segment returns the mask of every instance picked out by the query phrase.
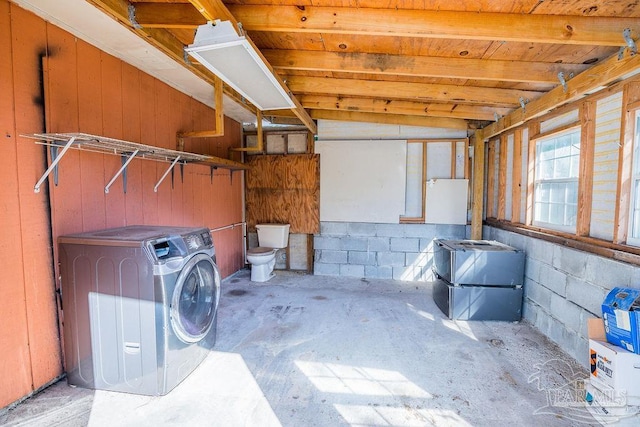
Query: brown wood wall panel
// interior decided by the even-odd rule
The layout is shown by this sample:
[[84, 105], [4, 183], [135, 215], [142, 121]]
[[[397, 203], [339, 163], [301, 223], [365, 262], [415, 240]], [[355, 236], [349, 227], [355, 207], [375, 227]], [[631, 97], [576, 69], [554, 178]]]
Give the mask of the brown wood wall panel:
[[[76, 45], [75, 38], [64, 31], [52, 25], [47, 25], [47, 36], [48, 56], [46, 61], [47, 79], [45, 83], [45, 91], [47, 130], [64, 129], [68, 132], [79, 132], [78, 113], [78, 97]], [[82, 203], [80, 187], [82, 180], [80, 165], [80, 153], [75, 150], [70, 150], [59, 164], [58, 181], [58, 187], [51, 188], [52, 218], [53, 236], [67, 234], [73, 232], [79, 227], [82, 220]], [[77, 189], [74, 193], [56, 192], [54, 188], [71, 188]]]
[[255, 225], [259, 223], [290, 223], [290, 233], [314, 234], [319, 232], [319, 155], [294, 155], [280, 156], [276, 155], [260, 156], [251, 156], [248, 162], [252, 168], [247, 172], [246, 183], [246, 200], [247, 224], [250, 230], [255, 230]]
[[[84, 59], [84, 65], [80, 70], [78, 78], [78, 127], [88, 133], [100, 135], [103, 131], [101, 80], [101, 54], [99, 50], [85, 42], [79, 41], [77, 45], [77, 54]], [[104, 192], [88, 186], [79, 186], [81, 200], [86, 207], [82, 211], [82, 218], [83, 228], [91, 227], [95, 229], [106, 228], [106, 202]], [[80, 163], [80, 171], [83, 182], [100, 182], [103, 176], [104, 164], [104, 155], [91, 153], [92, 160]]]
[[[149, 145], [156, 145], [156, 110], [155, 87], [155, 79], [144, 73], [140, 73], [140, 84], [139, 88], [140, 92], [139, 100], [140, 106], [140, 142]], [[141, 162], [141, 200], [141, 209], [145, 224], [159, 225], [158, 202], [158, 198], [157, 194], [147, 189], [152, 189], [157, 181], [157, 172], [159, 165], [155, 162]]]
[[[0, 347], [4, 350], [0, 368], [0, 407], [5, 406], [31, 390], [31, 363], [28, 344], [28, 330], [25, 306], [25, 280], [23, 268], [22, 245], [20, 230], [20, 212], [16, 141], [17, 137], [14, 119], [14, 71], [11, 61], [1, 60], [0, 65], [0, 127], [2, 139], [0, 146], [0, 178], [4, 184], [0, 188], [0, 210], [2, 214], [2, 229], [3, 237], [0, 241], [0, 255], [3, 260], [15, 260], [19, 262], [3, 262], [3, 277], [2, 282], [3, 306], [0, 316], [4, 325], [0, 329]], [[6, 1], [0, 1], [0, 58], [12, 58], [13, 44], [21, 41], [12, 39], [11, 27], [14, 23], [9, 12], [10, 6]], [[32, 58], [34, 64], [38, 58]], [[16, 351], [5, 351], [9, 349]]]
[[[51, 279], [53, 275], [53, 262], [51, 248], [51, 226], [48, 213], [48, 201], [45, 188], [40, 195], [33, 192], [34, 177], [39, 178], [46, 159], [45, 148], [32, 144], [22, 144], [17, 140], [19, 193], [20, 197], [22, 254], [23, 263], [14, 262], [23, 268], [24, 274], [25, 297], [24, 302], [27, 318], [31, 371], [30, 386], [39, 387], [61, 374], [62, 367], [60, 346], [55, 305], [55, 288]], [[15, 94], [15, 115], [16, 135], [44, 128], [44, 111], [42, 103], [42, 90], [39, 55], [33, 53], [44, 51], [46, 30], [44, 22], [32, 15], [12, 7], [12, 27], [15, 31], [12, 63], [13, 63]], [[30, 30], [17, 32], [17, 28], [24, 28]], [[12, 287], [18, 284], [9, 282]]]
[[[228, 171], [220, 169], [211, 183], [208, 166], [185, 165], [183, 183], [177, 167], [173, 189], [170, 176], [155, 193], [152, 188], [169, 165], [136, 159], [128, 165], [127, 194], [123, 192], [122, 177], [118, 178], [106, 195], [103, 188], [121, 166], [120, 157], [70, 150], [60, 162], [58, 187], [51, 181], [36, 194], [32, 188], [46, 168], [47, 149], [18, 135], [39, 132], [86, 132], [171, 148], [176, 146], [176, 132], [214, 117], [213, 110], [176, 90], [86, 43], [5, 0], [0, 0], [0, 55], [11, 60], [0, 61], [0, 130], [4, 142], [0, 146], [0, 205], [3, 215], [0, 254], [7, 262], [3, 269], [3, 292], [5, 299], [0, 315], [0, 347], [5, 351], [0, 368], [0, 409], [53, 380], [63, 372], [55, 297], [57, 245], [53, 244], [59, 235], [115, 226], [140, 223], [218, 228], [240, 223], [243, 219], [242, 190], [242, 172], [237, 172], [231, 182]], [[243, 267], [243, 234], [240, 226], [214, 233], [221, 274], [226, 277]], [[227, 119], [228, 134], [208, 148], [225, 157], [229, 147], [240, 147], [240, 124]]]
[[[101, 53], [101, 73], [102, 103], [103, 133], [102, 135], [120, 139], [124, 138], [123, 129], [123, 102], [122, 61], [105, 53]], [[113, 183], [109, 193], [105, 195], [106, 205], [106, 228], [125, 226], [127, 224], [125, 198], [123, 191], [122, 176]], [[121, 166], [121, 159], [117, 156], [106, 155], [104, 159], [104, 177], [102, 182], [94, 183], [104, 185], [114, 176]], [[79, 79], [83, 78], [79, 69]], [[80, 57], [79, 63], [85, 62]], [[99, 187], [94, 190], [99, 192]], [[95, 229], [92, 224], [90, 229]]]

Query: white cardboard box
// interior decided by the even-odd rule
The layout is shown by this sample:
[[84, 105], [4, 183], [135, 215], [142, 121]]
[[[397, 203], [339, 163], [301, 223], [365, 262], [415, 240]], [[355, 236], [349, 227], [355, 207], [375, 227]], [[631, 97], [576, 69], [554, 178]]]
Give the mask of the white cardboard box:
[[640, 355], [632, 353], [622, 348], [606, 342], [604, 327], [602, 319], [590, 319], [588, 325], [591, 370], [590, 375], [590, 383], [595, 387], [606, 392], [612, 388], [617, 394], [626, 396], [626, 403], [630, 405], [640, 405]]

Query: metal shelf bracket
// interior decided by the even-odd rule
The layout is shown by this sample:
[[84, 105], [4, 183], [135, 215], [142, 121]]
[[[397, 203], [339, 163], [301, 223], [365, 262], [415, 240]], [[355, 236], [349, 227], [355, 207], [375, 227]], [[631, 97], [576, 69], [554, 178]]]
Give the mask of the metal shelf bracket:
[[210, 166], [210, 183], [213, 183], [214, 171], [218, 169], [218, 168], [219, 167], [211, 165], [213, 166]]
[[51, 172], [56, 169], [58, 164], [64, 155], [74, 142], [76, 138], [72, 136], [65, 145], [60, 153], [53, 158], [52, 155], [52, 162], [48, 168], [37, 182], [34, 188], [34, 193], [40, 193], [40, 188], [43, 183]]
[[123, 187], [125, 195], [126, 193], [126, 169], [128, 165], [135, 157], [139, 152], [139, 150], [135, 150], [128, 158], [126, 156], [122, 155], [123, 162], [122, 166], [116, 173], [105, 187], [104, 191], [107, 195], [111, 186], [120, 175], [123, 174]]
[[164, 173], [154, 187], [154, 192], [157, 192], [160, 185], [164, 180], [168, 174], [172, 171], [177, 162], [180, 160], [181, 156], [177, 156], [170, 165], [169, 167]]

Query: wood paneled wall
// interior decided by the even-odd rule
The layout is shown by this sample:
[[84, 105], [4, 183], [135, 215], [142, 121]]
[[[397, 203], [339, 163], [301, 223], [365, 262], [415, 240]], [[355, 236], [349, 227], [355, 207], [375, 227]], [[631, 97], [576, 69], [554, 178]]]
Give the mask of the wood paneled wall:
[[[2, 215], [0, 244], [2, 304], [0, 312], [0, 348], [3, 353], [0, 365], [0, 409], [48, 383], [63, 373], [55, 294], [57, 237], [64, 234], [134, 224], [154, 224], [222, 228], [213, 233], [221, 274], [226, 277], [244, 266], [242, 226], [226, 228], [243, 221], [243, 173], [219, 169], [212, 172], [207, 165], [185, 165], [183, 172], [176, 166], [173, 182], [169, 176], [155, 194], [152, 188], [169, 165], [137, 159], [129, 163], [126, 195], [120, 177], [105, 195], [104, 186], [121, 166], [121, 157], [70, 150], [59, 164], [59, 184], [35, 194], [32, 187], [46, 168], [46, 148], [18, 135], [39, 132], [86, 132], [169, 148], [176, 148], [176, 132], [212, 129], [215, 122], [213, 110], [137, 69], [109, 55], [5, 0], [0, 0], [0, 94], [0, 211]], [[187, 141], [186, 150], [226, 157], [229, 147], [240, 146], [240, 124], [227, 119], [224, 138]]]
[[271, 155], [251, 156], [248, 161], [251, 170], [247, 171], [246, 186], [246, 217], [249, 230], [255, 230], [255, 225], [261, 223], [290, 223], [290, 233], [312, 234], [319, 233], [319, 186], [320, 179], [319, 156], [315, 154], [305, 154], [301, 155]]

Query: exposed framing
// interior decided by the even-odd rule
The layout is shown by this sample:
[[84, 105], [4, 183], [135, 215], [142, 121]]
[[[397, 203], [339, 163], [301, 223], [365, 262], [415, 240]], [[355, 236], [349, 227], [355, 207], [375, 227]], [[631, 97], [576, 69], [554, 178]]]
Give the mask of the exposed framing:
[[[640, 108], [640, 77], [636, 76], [582, 100], [559, 108], [553, 114], [549, 114], [526, 123], [529, 129], [527, 171], [525, 224], [518, 224], [518, 216], [514, 214], [511, 221], [488, 217], [486, 221], [489, 225], [560, 244], [612, 259], [640, 265], [640, 248], [626, 244], [628, 234], [631, 187], [632, 153], [635, 130], [635, 114]], [[580, 125], [581, 133], [581, 148], [578, 197], [578, 215], [575, 233], [550, 229], [532, 225], [533, 215], [533, 190], [535, 171], [535, 141], [570, 129]], [[589, 236], [590, 228], [593, 191], [593, 173], [595, 150], [595, 127], [597, 101], [622, 90], [623, 95], [621, 121], [617, 193], [612, 241]], [[580, 121], [540, 133], [540, 121], [555, 117], [578, 107]], [[514, 146], [514, 187], [512, 193], [512, 207], [517, 210], [518, 199], [521, 195], [516, 188], [518, 162], [515, 147], [522, 144], [522, 127], [514, 129], [514, 143], [519, 139], [521, 143]], [[487, 188], [487, 200], [491, 197], [491, 188]], [[490, 211], [492, 205], [487, 205], [486, 212]], [[490, 173], [486, 182], [492, 177]]]
[[505, 219], [506, 215], [506, 198], [507, 176], [507, 167], [508, 145], [508, 134], [501, 134], [499, 141], [499, 147], [498, 178], [498, 189], [497, 193], [498, 197], [497, 202], [498, 202], [497, 209], [497, 218], [501, 219]]
[[540, 122], [536, 120], [529, 125], [528, 156], [527, 160], [528, 168], [527, 172], [526, 203], [526, 212], [525, 221], [527, 225], [531, 225], [533, 222], [533, 206], [535, 169], [535, 163], [536, 145], [534, 139], [530, 136], [540, 134]]
[[486, 218], [496, 218], [496, 212], [494, 212], [495, 199], [496, 195], [495, 186], [496, 185], [495, 178], [496, 150], [497, 140], [493, 139], [487, 143], [487, 152], [486, 157], [488, 165], [487, 184], [487, 197]]
[[465, 159], [463, 167], [464, 169], [464, 176], [468, 179], [469, 152], [468, 147], [468, 138], [452, 139], [443, 138], [441, 139], [411, 139], [407, 140], [407, 144], [422, 144], [422, 169], [421, 188], [422, 192], [421, 217], [413, 217], [401, 216], [398, 223], [424, 223], [426, 216], [426, 206], [427, 160], [427, 146], [431, 143], [445, 143], [449, 142], [451, 146], [450, 173], [452, 179], [455, 179], [456, 175], [456, 163], [457, 147], [458, 143], [463, 142]]
[[513, 157], [511, 199], [512, 197], [511, 214], [511, 222], [520, 223], [522, 185], [522, 128], [517, 128], [513, 134], [514, 136]]
[[620, 244], [626, 243], [628, 235], [631, 188], [631, 181], [634, 131], [635, 127], [634, 118], [636, 110], [640, 109], [640, 82], [636, 79], [623, 87], [623, 118], [621, 126], [621, 142], [619, 150], [618, 167], [618, 177], [617, 194], [615, 210], [615, 218], [613, 242]]
[[581, 125], [580, 153], [578, 185], [577, 220], [576, 221], [576, 235], [581, 236], [588, 236], [590, 233], [590, 228], [592, 209], [593, 181], [594, 161], [595, 139], [596, 103], [592, 100], [588, 100], [580, 104], [579, 114]]

